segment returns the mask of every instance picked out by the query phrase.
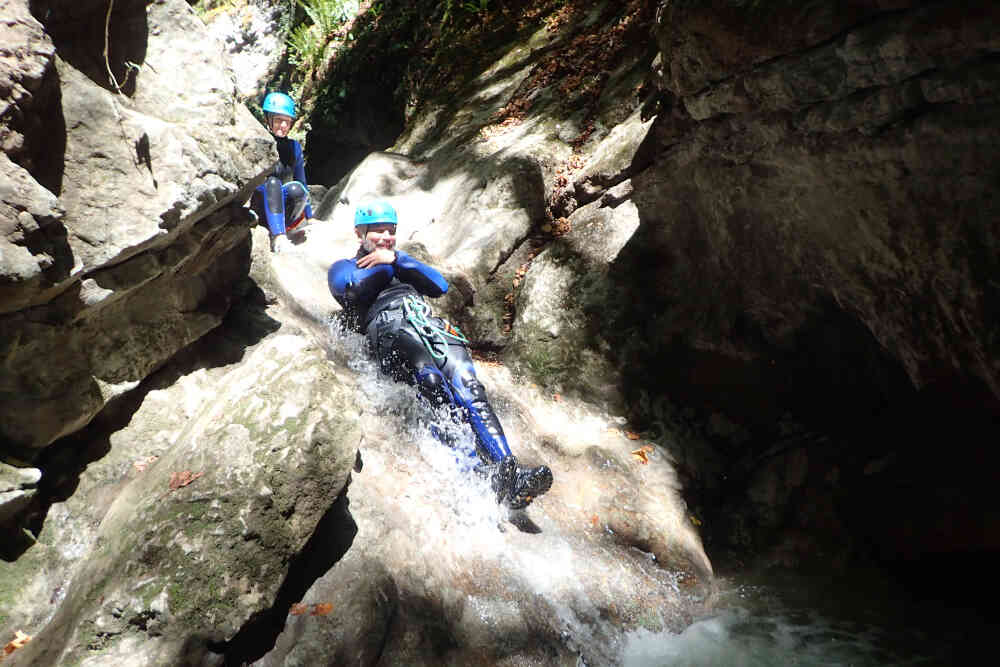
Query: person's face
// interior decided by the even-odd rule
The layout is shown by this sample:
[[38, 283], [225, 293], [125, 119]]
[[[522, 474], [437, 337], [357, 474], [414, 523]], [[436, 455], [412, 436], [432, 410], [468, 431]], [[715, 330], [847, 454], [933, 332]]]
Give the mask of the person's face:
[[274, 113], [270, 114], [269, 123], [271, 133], [278, 137], [285, 137], [288, 133], [291, 127], [293, 120], [291, 117], [281, 114]]
[[364, 227], [357, 227], [356, 232], [361, 240], [363, 246], [366, 251], [370, 252], [378, 248], [394, 249], [395, 241], [396, 225], [388, 223], [377, 223], [368, 225]]

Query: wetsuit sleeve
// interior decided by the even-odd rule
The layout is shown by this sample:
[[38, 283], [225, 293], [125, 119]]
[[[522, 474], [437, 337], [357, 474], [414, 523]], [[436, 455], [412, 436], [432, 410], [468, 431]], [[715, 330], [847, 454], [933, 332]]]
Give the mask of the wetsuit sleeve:
[[[308, 190], [304, 166], [305, 163], [301, 145], [298, 141], [293, 141], [295, 162], [293, 167], [294, 179], [302, 184]], [[305, 213], [306, 218], [311, 219], [313, 216], [311, 201], [307, 198]]]
[[360, 304], [371, 303], [393, 278], [393, 269], [391, 265], [381, 264], [365, 269], [359, 269], [356, 265], [356, 259], [344, 259], [336, 262], [331, 266], [328, 272], [328, 285], [332, 295], [345, 309], [355, 308]]
[[403, 252], [396, 250], [396, 260], [392, 265], [395, 269], [395, 275], [399, 280], [410, 284], [422, 294], [431, 297], [438, 297], [446, 293], [448, 289], [448, 283], [438, 271], [420, 262]]

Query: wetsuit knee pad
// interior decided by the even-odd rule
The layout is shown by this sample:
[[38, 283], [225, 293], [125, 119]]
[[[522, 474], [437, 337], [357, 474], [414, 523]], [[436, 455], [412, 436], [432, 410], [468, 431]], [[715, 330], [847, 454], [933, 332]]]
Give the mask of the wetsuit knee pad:
[[422, 394], [430, 400], [435, 406], [448, 405], [453, 404], [454, 400], [449, 389], [447, 382], [440, 370], [433, 366], [424, 366], [416, 370], [414, 374], [415, 383]]
[[269, 176], [257, 190], [262, 193], [262, 198], [264, 210], [264, 219], [272, 235], [284, 234], [285, 230], [285, 218], [284, 195], [281, 180], [274, 176]]
[[285, 214], [286, 224], [290, 225], [301, 215], [309, 202], [309, 194], [307, 188], [301, 183], [297, 181], [291, 181], [283, 185], [285, 205]]
[[263, 184], [267, 207], [273, 212], [283, 211], [284, 207], [284, 195], [282, 182], [276, 176], [269, 176]]

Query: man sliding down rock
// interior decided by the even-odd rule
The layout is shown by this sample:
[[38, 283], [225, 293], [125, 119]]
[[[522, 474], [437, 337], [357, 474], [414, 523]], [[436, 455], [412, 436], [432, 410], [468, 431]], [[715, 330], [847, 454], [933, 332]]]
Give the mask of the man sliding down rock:
[[[416, 386], [420, 394], [434, 406], [448, 406], [454, 422], [468, 424], [474, 433], [479, 464], [474, 468], [489, 479], [499, 502], [513, 509], [525, 508], [535, 497], [548, 492], [554, 477], [548, 466], [522, 467], [509, 449], [502, 427], [487, 399], [483, 385], [478, 380], [462, 334], [442, 318], [432, 316], [423, 296], [435, 298], [447, 292], [448, 284], [438, 271], [395, 249], [397, 218], [395, 209], [384, 200], [358, 205], [355, 214], [355, 232], [362, 243], [355, 257], [336, 261], [328, 271], [328, 285], [335, 299], [340, 303], [351, 326], [366, 335], [370, 351], [377, 360], [381, 371], [397, 380]], [[433, 426], [432, 431], [442, 441], [448, 440]]]

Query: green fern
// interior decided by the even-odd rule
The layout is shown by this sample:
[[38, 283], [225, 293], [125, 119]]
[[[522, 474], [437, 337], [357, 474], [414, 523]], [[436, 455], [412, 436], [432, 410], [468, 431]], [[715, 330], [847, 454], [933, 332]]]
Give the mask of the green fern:
[[327, 43], [331, 35], [357, 12], [358, 0], [297, 0], [311, 23], [302, 22], [290, 32], [287, 41], [290, 63], [299, 68], [314, 68], [319, 66]]
[[348, 5], [354, 4], [356, 6], [356, 2], [352, 3], [348, 0], [299, 0], [298, 3], [317, 28], [320, 38], [324, 40], [348, 19]]
[[312, 67], [316, 65], [322, 52], [320, 41], [316, 36], [313, 25], [302, 23], [295, 27], [291, 32], [288, 38], [287, 43], [289, 50], [289, 60], [295, 67]]
[[489, 0], [466, 0], [462, 6], [467, 12], [477, 14], [484, 13], [488, 10]]

